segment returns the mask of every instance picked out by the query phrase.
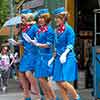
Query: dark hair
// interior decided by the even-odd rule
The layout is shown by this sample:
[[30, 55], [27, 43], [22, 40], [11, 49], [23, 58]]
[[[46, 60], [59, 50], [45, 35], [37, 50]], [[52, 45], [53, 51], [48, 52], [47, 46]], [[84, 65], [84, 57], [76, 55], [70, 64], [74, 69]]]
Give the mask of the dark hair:
[[9, 47], [7, 46], [4, 46], [1, 48], [1, 52], [4, 48], [5, 50], [5, 47], [7, 48], [7, 53], [9, 51]]

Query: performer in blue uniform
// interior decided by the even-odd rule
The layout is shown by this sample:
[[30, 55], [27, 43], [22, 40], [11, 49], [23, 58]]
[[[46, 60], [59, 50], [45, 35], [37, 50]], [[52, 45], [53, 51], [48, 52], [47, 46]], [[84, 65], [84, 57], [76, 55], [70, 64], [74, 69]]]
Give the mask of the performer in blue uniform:
[[37, 65], [35, 69], [35, 74], [36, 78], [38, 78], [40, 82], [41, 87], [45, 96], [46, 100], [55, 100], [55, 98], [56, 98], [54, 93], [52, 89], [50, 87], [47, 80], [44, 78], [47, 78], [51, 76], [52, 74], [53, 66], [51, 65], [52, 66], [48, 66], [48, 62], [49, 60], [52, 56], [52, 49], [54, 38], [54, 32], [50, 24], [49, 25], [50, 19], [50, 15], [48, 11], [48, 9], [42, 9], [38, 11], [38, 28], [39, 28], [36, 34], [36, 42], [32, 43], [38, 47], [38, 54]]
[[70, 92], [72, 95], [74, 99], [75, 100], [80, 100], [80, 99], [76, 91], [73, 87], [69, 82], [72, 82], [77, 79], [77, 71], [76, 60], [74, 51], [75, 35], [75, 34], [71, 26], [66, 22], [67, 16], [67, 12], [65, 12], [64, 7], [60, 7], [62, 8], [58, 8], [54, 10], [55, 19], [57, 27], [56, 29], [55, 40], [56, 55], [55, 60], [55, 65], [54, 69], [53, 78], [56, 82], [60, 88], [62, 96], [63, 96], [63, 100], [69, 100], [68, 95], [67, 97], [67, 92]]
[[22, 17], [21, 15], [22, 19], [22, 27], [23, 25], [22, 30], [21, 45], [25, 46], [24, 47], [24, 52], [21, 59], [19, 67], [19, 79], [22, 85], [24, 92], [24, 100], [31, 100], [30, 96], [29, 85], [30, 82], [31, 87], [32, 94], [34, 91], [35, 95], [38, 95], [39, 97], [39, 93], [38, 86], [36, 80], [33, 76], [33, 73], [35, 69], [37, 58], [36, 59], [37, 53], [37, 51], [36, 46], [34, 46], [26, 41], [25, 36], [24, 38], [24, 34], [26, 34], [32, 39], [36, 38], [35, 37], [35, 33], [37, 32], [38, 28], [36, 24], [34, 23], [33, 25], [31, 22], [31, 25], [28, 21], [30, 17], [33, 17], [29, 14], [33, 12], [29, 9], [25, 9], [23, 10], [22, 11]]

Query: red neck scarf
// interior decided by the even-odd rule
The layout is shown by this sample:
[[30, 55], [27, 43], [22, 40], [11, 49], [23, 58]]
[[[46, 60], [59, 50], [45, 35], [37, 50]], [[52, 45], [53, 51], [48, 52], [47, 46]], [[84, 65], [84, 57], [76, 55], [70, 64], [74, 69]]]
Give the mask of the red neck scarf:
[[47, 31], [48, 29], [47, 25], [43, 25], [42, 27], [41, 25], [38, 31], [38, 33], [39, 35], [42, 31], [43, 33]]
[[26, 32], [27, 30], [28, 29], [29, 29], [31, 25], [29, 24], [27, 24], [22, 27], [22, 32]]
[[65, 26], [66, 25], [62, 24], [58, 26], [57, 31], [58, 35], [60, 33], [63, 33], [65, 30]]

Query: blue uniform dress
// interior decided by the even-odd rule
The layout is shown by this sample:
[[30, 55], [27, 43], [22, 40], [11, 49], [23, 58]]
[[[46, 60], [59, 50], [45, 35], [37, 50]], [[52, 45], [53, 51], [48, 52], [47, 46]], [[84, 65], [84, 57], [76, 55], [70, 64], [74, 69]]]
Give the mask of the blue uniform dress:
[[52, 66], [48, 66], [48, 62], [52, 56], [52, 46], [54, 39], [54, 32], [50, 24], [49, 26], [48, 24], [47, 28], [48, 28], [46, 32], [42, 32], [38, 33], [37, 31], [36, 38], [37, 36], [37, 40], [39, 43], [48, 44], [49, 46], [49, 48], [40, 48], [39, 46], [38, 51], [38, 57], [37, 64], [36, 68], [35, 73], [36, 78], [47, 77], [52, 75], [52, 70], [53, 66], [51, 65]]
[[58, 33], [56, 33], [55, 37], [56, 35], [55, 41], [56, 39], [55, 43], [57, 55], [55, 61], [55, 63], [53, 75], [53, 79], [56, 81], [67, 81], [71, 82], [75, 80], [76, 80], [77, 76], [77, 71], [76, 60], [74, 51], [72, 50], [68, 53], [66, 61], [64, 64], [61, 64], [60, 59], [61, 54], [65, 51], [68, 46], [72, 45], [74, 48], [75, 34], [73, 30], [70, 25], [66, 24], [65, 27], [65, 28], [64, 32], [60, 34]]
[[[36, 63], [37, 57], [36, 59], [37, 50], [36, 46], [34, 46], [26, 41], [25, 40], [22, 36], [22, 43], [24, 47], [24, 52], [20, 62], [19, 69], [20, 72], [23, 72], [35, 70]], [[26, 34], [28, 34], [31, 39], [34, 39], [36, 33], [38, 29], [37, 25], [35, 24], [31, 26], [30, 29], [29, 28], [26, 32]]]

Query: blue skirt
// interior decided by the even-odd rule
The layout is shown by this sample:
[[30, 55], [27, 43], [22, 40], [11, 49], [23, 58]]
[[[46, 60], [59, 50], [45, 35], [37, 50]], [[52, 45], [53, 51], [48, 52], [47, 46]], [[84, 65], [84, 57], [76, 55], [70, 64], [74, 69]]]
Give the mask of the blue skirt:
[[37, 57], [31, 53], [24, 53], [21, 59], [19, 67], [19, 72], [24, 72], [36, 70], [35, 69]]
[[48, 62], [51, 58], [53, 56], [46, 54], [43, 55], [39, 55], [38, 57], [38, 61], [35, 69], [35, 77], [38, 78], [44, 78], [48, 77], [52, 75], [53, 67], [52, 63], [49, 67], [48, 64]]
[[67, 57], [67, 59], [65, 63], [63, 64], [61, 64], [60, 59], [59, 61], [60, 57], [58, 54], [55, 60], [55, 64], [53, 74], [53, 80], [56, 81], [63, 81], [74, 82], [72, 81], [77, 80], [78, 76], [78, 71], [77, 67], [76, 58], [74, 57]]

